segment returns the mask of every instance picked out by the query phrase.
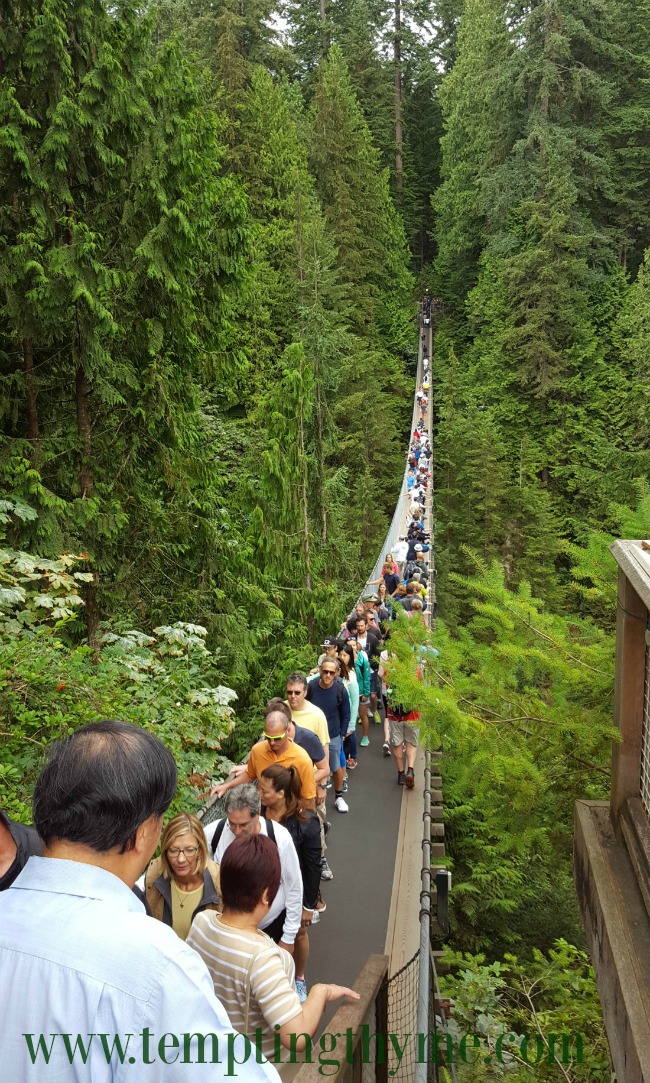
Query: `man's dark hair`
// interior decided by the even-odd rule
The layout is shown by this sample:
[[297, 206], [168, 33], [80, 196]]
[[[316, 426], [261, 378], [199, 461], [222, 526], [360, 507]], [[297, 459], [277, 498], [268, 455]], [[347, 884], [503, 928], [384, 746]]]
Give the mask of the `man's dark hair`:
[[299, 684], [303, 686], [306, 691], [308, 684], [307, 677], [302, 673], [298, 672], [294, 672], [288, 676], [285, 683], [285, 687], [291, 684]]
[[82, 844], [102, 854], [117, 847], [122, 854], [134, 847], [136, 829], [151, 816], [162, 816], [172, 801], [177, 785], [177, 769], [171, 753], [155, 736], [133, 724], [116, 721], [103, 721], [87, 725], [50, 747], [48, 761], [36, 783], [33, 799], [33, 819], [39, 835], [47, 845], [58, 839]]

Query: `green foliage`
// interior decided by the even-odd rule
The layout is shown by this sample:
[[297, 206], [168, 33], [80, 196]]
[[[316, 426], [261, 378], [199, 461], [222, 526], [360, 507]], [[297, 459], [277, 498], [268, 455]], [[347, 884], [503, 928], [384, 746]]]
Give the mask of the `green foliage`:
[[650, 537], [650, 495], [645, 484], [639, 483], [639, 503], [634, 510], [617, 504], [611, 507], [608, 518], [612, 525], [611, 534], [601, 530], [590, 530], [581, 546], [566, 542], [563, 547], [571, 560], [572, 579], [570, 585], [581, 609], [591, 615], [592, 619], [608, 631], [612, 631], [615, 625], [618, 583], [617, 568], [608, 550], [616, 538], [643, 539]]
[[47, 619], [55, 624], [76, 614], [83, 601], [79, 594], [80, 583], [92, 582], [94, 577], [90, 572], [69, 570], [81, 559], [71, 554], [64, 554], [55, 559], [40, 558], [27, 553], [0, 547], [0, 630], [4, 633], [22, 632]]
[[[645, 357], [645, 268], [630, 287], [624, 268], [639, 265], [646, 240], [638, 216], [641, 204], [648, 213], [647, 173], [637, 172], [646, 152], [635, 128], [647, 111], [645, 64], [627, 4], [544, 2], [528, 7], [507, 6], [499, 0], [472, 0], [464, 5], [456, 40], [457, 58], [441, 85], [443, 120], [441, 183], [433, 197], [437, 250], [434, 272], [435, 288], [447, 304], [434, 363], [441, 423], [436, 438], [436, 459], [444, 469], [437, 485], [441, 534], [441, 611], [454, 624], [462, 614], [447, 570], [466, 571], [459, 543], [501, 560], [511, 583], [525, 576], [551, 605], [565, 605], [564, 544], [579, 544], [593, 529], [612, 527], [610, 508], [634, 503], [639, 479], [647, 479], [647, 367]], [[480, 516], [474, 513], [474, 499], [484, 473], [491, 485]], [[467, 462], [464, 448], [484, 442], [485, 458]], [[630, 72], [630, 85], [623, 91], [624, 69]], [[484, 468], [491, 448], [492, 471]], [[645, 6], [637, 14], [647, 24]]]
[[440, 94], [445, 132], [441, 139], [441, 183], [433, 198], [437, 251], [435, 270], [435, 289], [440, 297], [458, 306], [476, 280], [488, 208], [482, 188], [484, 178], [495, 165], [501, 162], [512, 140], [513, 89], [505, 74], [512, 49], [506, 28], [504, 7], [500, 0], [468, 0], [464, 7], [457, 42], [458, 60], [442, 83]]
[[[204, 103], [192, 68], [173, 43], [155, 51], [150, 20], [128, 2], [111, 11], [99, 4], [78, 4], [72, 14], [58, 4], [46, 2], [40, 15], [8, 22], [14, 48], [2, 76], [3, 91], [21, 102], [15, 141], [4, 145], [0, 205], [0, 229], [7, 242], [2, 278], [0, 360], [7, 395], [3, 406], [10, 452], [19, 447], [37, 469], [48, 504], [57, 513], [58, 529], [50, 529], [51, 548], [85, 549], [100, 582], [86, 591], [89, 636], [95, 638], [103, 604], [137, 611], [142, 590], [157, 594], [159, 580], [178, 566], [178, 556], [205, 534], [205, 511], [218, 520], [218, 474], [208, 477], [201, 448], [210, 440], [199, 383], [202, 370], [226, 379], [233, 368], [232, 292], [243, 280], [247, 219], [241, 186], [222, 175], [217, 116]], [[150, 556], [134, 582], [133, 553]], [[199, 546], [191, 576], [202, 571]], [[110, 580], [110, 602], [102, 590]]]
[[[171, 811], [196, 810], [212, 776], [219, 777], [227, 766], [219, 750], [236, 722], [231, 702], [237, 697], [233, 690], [218, 684], [214, 655], [205, 648], [205, 628], [179, 622], [172, 626], [156, 628], [151, 635], [132, 630], [121, 633], [104, 632], [100, 652], [93, 653], [89, 647], [70, 645], [65, 619], [55, 627], [39, 620], [0, 638], [1, 707], [0, 776], [3, 782], [3, 809], [20, 820], [30, 822], [31, 791], [44, 759], [45, 746], [86, 724], [105, 718], [117, 718], [143, 727], [161, 739], [173, 753], [179, 770], [179, 788]], [[55, 582], [43, 596], [56, 600], [58, 587]]]
[[[585, 953], [560, 938], [544, 953], [535, 949], [526, 961], [507, 953], [502, 962], [487, 963], [482, 955], [475, 956], [447, 950], [444, 959], [452, 970], [441, 981], [444, 996], [454, 998], [454, 1012], [448, 1027], [457, 1042], [466, 1034], [477, 1035], [481, 1043], [481, 1055], [469, 1055], [469, 1065], [458, 1061], [456, 1068], [459, 1082], [508, 1078], [515, 1083], [523, 1083], [527, 1080], [555, 1080], [561, 1078], [572, 1083], [609, 1083], [611, 1076], [608, 1047], [593, 970]], [[565, 1051], [562, 1045], [562, 1035], [571, 1036]], [[499, 1038], [503, 1056], [497, 1057]], [[522, 1048], [522, 1039], [528, 1037], [528, 1045]]]
[[[649, 535], [648, 282], [648, 0], [543, 0], [530, 6], [487, 0], [384, 3], [366, 0], [287, 5], [289, 44], [277, 40], [274, 4], [163, 0], [154, 14], [131, 0], [109, 5], [38, 0], [9, 7], [0, 29], [0, 230], [4, 256], [0, 270], [0, 524], [0, 671], [3, 675], [0, 768], [10, 812], [27, 819], [30, 791], [46, 742], [93, 718], [123, 716], [161, 735], [176, 756], [182, 778], [176, 807], [192, 807], [225, 750], [239, 756], [258, 730], [260, 708], [290, 670], [305, 668], [332, 619], [357, 597], [392, 513], [402, 471], [411, 389], [405, 375], [416, 349], [413, 266], [444, 302], [433, 361], [438, 628], [432, 642], [418, 619], [400, 621], [392, 638], [391, 684], [399, 701], [419, 704], [425, 739], [445, 747], [445, 795], [455, 886], [456, 943], [494, 957], [512, 948], [532, 959], [469, 967], [468, 996], [485, 990], [488, 1022], [524, 1030], [536, 1013], [557, 1030], [571, 1016], [595, 1035], [593, 990], [578, 950], [552, 941], [581, 937], [569, 870], [573, 800], [603, 795], [609, 757], [615, 574], [607, 549], [613, 534]], [[403, 172], [396, 176], [396, 86], [401, 92]], [[238, 689], [236, 729], [229, 686]]]
[[[445, 748], [446, 839], [454, 870], [455, 941], [475, 950], [523, 949], [529, 943], [545, 948], [557, 936], [581, 936], [571, 877], [574, 800], [603, 797], [608, 787], [610, 746], [617, 733], [611, 723], [614, 640], [585, 619], [563, 617], [546, 610], [523, 580], [514, 591], [507, 589], [502, 568], [495, 561], [490, 568], [474, 556], [474, 575], [453, 578], [462, 591], [470, 619], [453, 637], [441, 622], [430, 640], [422, 622], [404, 621], [389, 641], [397, 657], [390, 675], [398, 701], [419, 706], [426, 743]], [[429, 642], [440, 652], [438, 658], [423, 650]], [[418, 657], [425, 663], [418, 675]]]

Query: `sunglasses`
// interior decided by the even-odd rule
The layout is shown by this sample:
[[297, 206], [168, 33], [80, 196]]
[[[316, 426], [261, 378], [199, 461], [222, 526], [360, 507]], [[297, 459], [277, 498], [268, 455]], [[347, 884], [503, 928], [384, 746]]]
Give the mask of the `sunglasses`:
[[322, 669], [321, 672], [322, 675], [332, 675], [332, 676], [336, 675], [336, 670], [332, 669]]
[[267, 741], [272, 742], [283, 740], [286, 736], [286, 733], [274, 736], [268, 735], [265, 731], [263, 735]]

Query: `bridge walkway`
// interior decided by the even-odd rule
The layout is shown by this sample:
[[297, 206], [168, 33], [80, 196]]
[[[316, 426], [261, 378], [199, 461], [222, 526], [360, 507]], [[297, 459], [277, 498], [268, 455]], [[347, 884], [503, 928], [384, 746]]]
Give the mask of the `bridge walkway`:
[[[389, 975], [394, 973], [414, 956], [419, 946], [419, 894], [421, 886], [423, 783], [423, 754], [416, 763], [416, 785], [411, 791], [397, 785], [394, 760], [382, 756], [383, 726], [370, 724], [370, 747], [358, 749], [358, 768], [349, 773], [348, 814], [338, 814], [333, 805], [333, 790], [329, 790], [328, 817], [332, 824], [328, 839], [327, 859], [335, 878], [321, 885], [328, 908], [310, 934], [310, 958], [306, 971], [307, 985], [316, 980], [351, 985], [371, 954], [389, 955]], [[400, 535], [405, 534], [410, 500], [407, 487], [405, 477], [387, 538], [368, 581], [379, 578], [385, 555]], [[425, 523], [431, 534], [430, 564], [432, 571], [430, 582], [428, 617], [431, 624], [435, 598], [432, 491], [430, 484]], [[422, 383], [423, 338], [432, 357], [432, 329], [420, 327], [416, 386]], [[420, 413], [415, 398], [410, 433], [416, 426]], [[425, 425], [431, 435], [432, 388]], [[336, 1004], [324, 1015], [322, 1028], [333, 1015]]]

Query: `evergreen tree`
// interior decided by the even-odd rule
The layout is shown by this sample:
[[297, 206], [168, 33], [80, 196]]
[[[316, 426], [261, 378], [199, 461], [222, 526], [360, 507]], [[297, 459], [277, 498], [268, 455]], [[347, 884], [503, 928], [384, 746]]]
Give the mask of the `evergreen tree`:
[[339, 48], [333, 48], [322, 68], [312, 110], [312, 133], [311, 162], [324, 211], [339, 253], [339, 262], [343, 276], [353, 289], [353, 318], [359, 330], [370, 327], [375, 320], [389, 282], [403, 313], [407, 310], [411, 280], [408, 272], [405, 241], [380, 167], [379, 157], [351, 86], [345, 62]]
[[[228, 319], [233, 285], [242, 281], [246, 216], [239, 186], [221, 176], [221, 154], [215, 117], [201, 103], [192, 71], [173, 45], [154, 55], [150, 20], [142, 20], [137, 5], [126, 2], [110, 8], [90, 0], [71, 6], [45, 0], [26, 12], [16, 11], [3, 28], [3, 62], [2, 91], [5, 101], [14, 103], [12, 139], [4, 144], [0, 202], [1, 230], [8, 242], [1, 294], [3, 367], [11, 395], [4, 411], [14, 451], [25, 436], [39, 451], [39, 463], [46, 489], [65, 502], [58, 541], [90, 551], [95, 571], [112, 580], [111, 593], [134, 605], [130, 559], [135, 549], [155, 554], [148, 569], [155, 583], [196, 533], [190, 490], [206, 487], [205, 467], [196, 455], [204, 433], [197, 379], [201, 367], [218, 353], [223, 374], [235, 358]], [[93, 584], [85, 596], [89, 637], [94, 642], [102, 609]], [[154, 539], [163, 523], [173, 542], [161, 548]], [[17, 378], [22, 366], [28, 379]]]
[[393, 100], [390, 70], [377, 45], [385, 31], [387, 13], [383, 7], [367, 0], [353, 0], [349, 5], [337, 5], [334, 10], [338, 19], [333, 33], [346, 62], [351, 85], [371, 134], [373, 143], [380, 153], [381, 165], [393, 169], [395, 144]]
[[[556, 937], [579, 938], [580, 926], [571, 873], [574, 800], [588, 796], [595, 799], [606, 792], [609, 782], [614, 640], [586, 619], [549, 612], [523, 580], [515, 592], [507, 588], [499, 562], [489, 565], [474, 557], [472, 575], [457, 578], [457, 586], [463, 593], [467, 619], [452, 637], [443, 621], [430, 638], [422, 622], [402, 620], [391, 635], [391, 685], [400, 701], [419, 705], [422, 730], [434, 746], [444, 742], [447, 767], [445, 777], [446, 839], [454, 867], [454, 904], [461, 943], [471, 950], [488, 950], [496, 955], [533, 944], [545, 950]], [[434, 644], [439, 655], [433, 657], [427, 648]]]
[[434, 196], [436, 255], [434, 289], [439, 297], [459, 308], [477, 279], [479, 259], [486, 242], [487, 206], [483, 187], [492, 170], [507, 157], [513, 142], [513, 127], [516, 121], [513, 98], [513, 86], [506, 75], [512, 50], [500, 0], [466, 0], [458, 37], [458, 60], [443, 82], [440, 92], [445, 132], [441, 140], [441, 183]]
[[[628, 377], [626, 397], [629, 414], [628, 440], [631, 447], [642, 448], [647, 451], [650, 446], [650, 251], [648, 250], [635, 282], [630, 289], [620, 313], [616, 328], [616, 356], [618, 364], [622, 366]], [[644, 472], [647, 477], [647, 466]]]
[[349, 82], [346, 66], [339, 48], [331, 48], [327, 62], [322, 67], [312, 109], [311, 162], [326, 221], [337, 249], [342, 285], [346, 286], [350, 310], [351, 329], [359, 339], [352, 355], [342, 361], [341, 392], [336, 401], [335, 416], [343, 434], [341, 464], [348, 449], [362, 449], [376, 477], [376, 496], [380, 503], [391, 509], [400, 471], [397, 447], [395, 393], [404, 394], [400, 360], [413, 344], [413, 331], [407, 331], [412, 283], [404, 234], [389, 192], [387, 171], [381, 172], [378, 155]]

